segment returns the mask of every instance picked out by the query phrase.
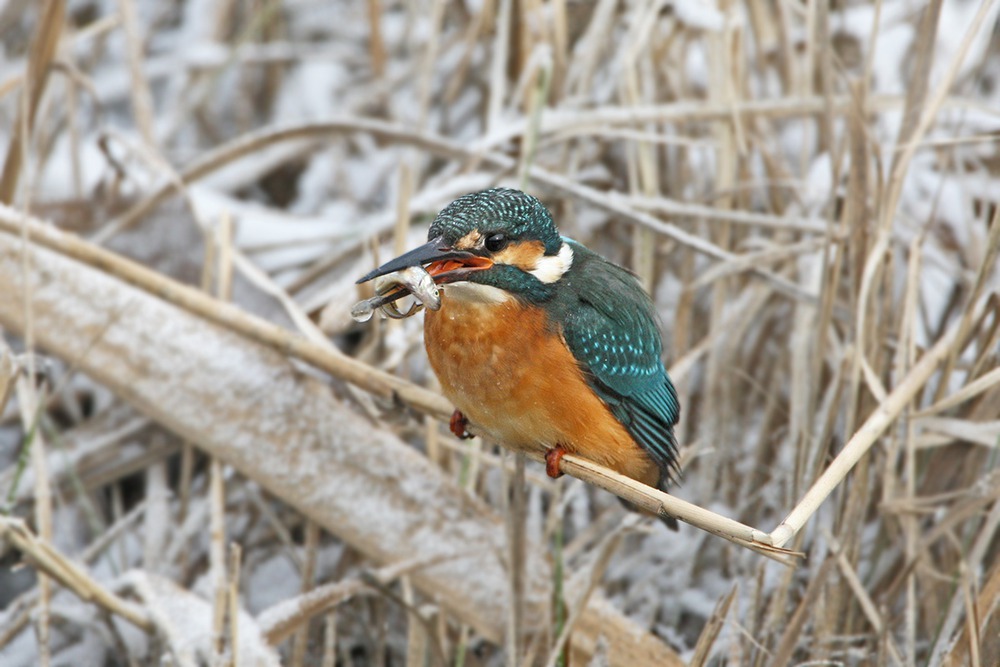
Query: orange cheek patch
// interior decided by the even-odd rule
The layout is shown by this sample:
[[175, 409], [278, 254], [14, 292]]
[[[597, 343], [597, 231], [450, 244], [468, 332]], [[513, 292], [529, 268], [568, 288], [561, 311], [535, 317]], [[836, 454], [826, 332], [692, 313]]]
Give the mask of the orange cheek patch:
[[514, 243], [498, 253], [494, 254], [494, 259], [497, 263], [501, 263], [515, 266], [525, 271], [529, 271], [534, 270], [537, 266], [539, 261], [544, 254], [544, 245], [539, 241], [534, 240]]

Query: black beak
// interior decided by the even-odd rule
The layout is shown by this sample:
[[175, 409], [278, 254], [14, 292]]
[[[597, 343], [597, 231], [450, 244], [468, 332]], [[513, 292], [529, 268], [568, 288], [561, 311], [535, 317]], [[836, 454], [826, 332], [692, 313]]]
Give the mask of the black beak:
[[469, 252], [453, 249], [444, 241], [443, 237], [438, 237], [425, 244], [407, 252], [400, 256], [385, 263], [376, 269], [370, 272], [357, 281], [357, 284], [361, 284], [379, 276], [401, 270], [409, 267], [428, 264], [433, 262], [452, 259], [457, 260], [469, 260], [478, 257]]

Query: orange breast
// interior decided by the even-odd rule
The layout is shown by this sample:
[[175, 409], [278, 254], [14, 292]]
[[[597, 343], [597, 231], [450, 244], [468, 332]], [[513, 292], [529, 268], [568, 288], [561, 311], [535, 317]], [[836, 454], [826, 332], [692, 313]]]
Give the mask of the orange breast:
[[576, 362], [560, 336], [547, 332], [545, 314], [539, 309], [527, 307], [514, 300], [497, 303], [480, 303], [450, 298], [443, 294], [441, 310], [425, 315], [425, 343], [431, 364], [440, 381], [445, 394], [470, 421], [506, 447], [517, 450], [547, 449], [560, 445], [569, 453], [574, 453], [647, 484], [655, 485], [660, 475], [657, 467], [587, 384]]

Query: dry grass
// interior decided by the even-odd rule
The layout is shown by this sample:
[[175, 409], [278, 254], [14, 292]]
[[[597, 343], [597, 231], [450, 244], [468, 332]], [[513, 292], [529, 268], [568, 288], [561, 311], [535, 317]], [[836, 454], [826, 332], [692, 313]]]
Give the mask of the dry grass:
[[[10, 61], [0, 76], [3, 151], [0, 220], [0, 450], [4, 571], [0, 571], [0, 663], [11, 664], [557, 665], [717, 664], [990, 665], [1000, 664], [1000, 494], [994, 454], [1000, 443], [1000, 113], [1000, 51], [994, 38], [999, 3], [731, 3], [546, 1], [295, 3], [262, 0], [172, 3], [47, 1], [0, 8], [0, 38]], [[484, 442], [460, 443], [439, 422], [449, 414], [421, 350], [419, 319], [358, 325], [348, 317], [357, 275], [421, 238], [426, 218], [459, 194], [496, 184], [521, 185], [546, 200], [564, 232], [634, 270], [652, 292], [662, 315], [670, 369], [682, 400], [683, 485], [665, 499], [568, 456], [559, 482]], [[684, 526], [678, 534], [624, 511], [611, 496], [575, 476], [729, 539]]]

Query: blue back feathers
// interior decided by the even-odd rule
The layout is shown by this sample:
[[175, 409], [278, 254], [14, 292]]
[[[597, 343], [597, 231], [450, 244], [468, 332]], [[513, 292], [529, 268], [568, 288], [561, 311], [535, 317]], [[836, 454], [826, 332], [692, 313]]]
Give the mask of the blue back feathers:
[[574, 264], [560, 282], [565, 282], [553, 299], [552, 318], [558, 322], [567, 345], [583, 370], [589, 384], [608, 406], [612, 413], [657, 464], [661, 471], [660, 487], [678, 477], [677, 446], [672, 429], [679, 419], [680, 408], [676, 392], [661, 361], [662, 345], [652, 302], [632, 274], [574, 242], [568, 240], [574, 251]]

